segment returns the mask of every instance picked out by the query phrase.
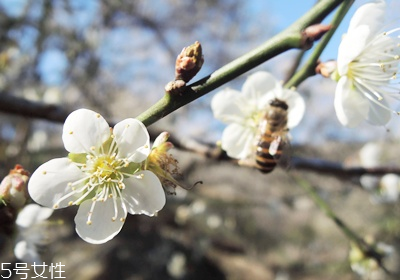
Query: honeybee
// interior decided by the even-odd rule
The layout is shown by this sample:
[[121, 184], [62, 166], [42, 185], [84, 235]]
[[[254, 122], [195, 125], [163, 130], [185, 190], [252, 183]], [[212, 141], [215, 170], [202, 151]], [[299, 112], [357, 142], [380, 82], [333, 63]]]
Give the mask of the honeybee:
[[287, 123], [288, 115], [288, 106], [286, 102], [276, 98], [271, 101], [268, 108], [262, 117], [258, 127], [258, 134], [256, 138], [255, 167], [263, 173], [269, 173], [274, 169], [280, 159], [281, 159], [283, 147], [288, 143], [287, 133], [288, 133]]

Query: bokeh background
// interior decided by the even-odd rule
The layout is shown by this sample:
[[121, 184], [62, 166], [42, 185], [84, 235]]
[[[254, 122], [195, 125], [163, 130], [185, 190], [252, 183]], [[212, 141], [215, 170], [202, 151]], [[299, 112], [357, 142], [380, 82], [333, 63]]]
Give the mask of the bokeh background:
[[[198, 143], [197, 152], [175, 149], [174, 154], [180, 163], [183, 185], [190, 186], [200, 180], [204, 182], [191, 190], [177, 189], [176, 196], [169, 196], [165, 209], [155, 218], [129, 216], [121, 234], [105, 245], [90, 245], [79, 239], [74, 231], [73, 219], [76, 209], [58, 210], [52, 217], [54, 223], [45, 228], [50, 242], [41, 249], [46, 262], [63, 262], [68, 279], [356, 279], [347, 260], [349, 242], [333, 223], [314, 204], [286, 172], [300, 174], [315, 186], [338, 214], [362, 236], [371, 235], [398, 248], [400, 241], [399, 203], [373, 205], [369, 194], [361, 188], [358, 178], [319, 173], [314, 170], [278, 169], [266, 177], [255, 170], [237, 167], [233, 162], [207, 157], [200, 149], [219, 140], [224, 126], [212, 117], [210, 101], [216, 90], [166, 117], [149, 128], [152, 135], [167, 129], [181, 144]], [[201, 1], [153, 0], [106, 0], [0, 0], [0, 100], [26, 100], [48, 104], [67, 112], [83, 107], [97, 111], [111, 122], [138, 115], [162, 97], [164, 85], [173, 79], [175, 58], [183, 47], [198, 41], [202, 44], [205, 62], [195, 80], [209, 74], [230, 61], [251, 50], [288, 26], [312, 7], [315, 1], [207, 0]], [[394, 118], [386, 127], [375, 127], [365, 124], [356, 129], [343, 128], [338, 122], [333, 107], [335, 82], [319, 77], [311, 77], [298, 88], [307, 101], [307, 112], [301, 124], [292, 131], [293, 155], [341, 163], [355, 156], [364, 143], [371, 141], [385, 141], [386, 164], [398, 164], [399, 119]], [[44, 161], [66, 155], [61, 140], [62, 122], [0, 112], [0, 178], [4, 177], [17, 162], [32, 172]], [[299, 52], [294, 50], [274, 58], [226, 85], [239, 90], [249, 73], [260, 70], [270, 71], [280, 79], [285, 80]], [[357, 0], [321, 57], [322, 61], [336, 58], [338, 45], [354, 9], [366, 2]], [[10, 239], [2, 239], [1, 261], [13, 260]], [[388, 1], [388, 24], [397, 18], [400, 2]], [[400, 262], [396, 258], [394, 268]]]

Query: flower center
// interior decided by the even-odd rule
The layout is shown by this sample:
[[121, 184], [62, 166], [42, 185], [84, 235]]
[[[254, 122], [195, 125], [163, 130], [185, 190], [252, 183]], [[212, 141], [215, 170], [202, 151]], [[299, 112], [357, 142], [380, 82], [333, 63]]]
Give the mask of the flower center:
[[110, 179], [115, 179], [116, 176], [115, 176], [118, 171], [120, 165], [120, 161], [110, 156], [106, 155], [102, 155], [92, 160], [88, 160], [88, 168], [92, 174], [96, 174], [100, 181], [104, 181]]
[[[357, 90], [375, 104], [387, 110], [397, 113], [388, 106], [388, 98], [399, 99], [398, 94], [398, 80], [397, 73], [400, 62], [400, 38], [388, 36], [389, 34], [400, 31], [400, 29], [394, 29], [392, 30], [378, 35], [368, 43], [363, 51], [356, 59], [349, 63], [346, 75], [352, 82], [352, 90]], [[384, 98], [386, 101], [382, 102]]]
[[122, 190], [125, 189], [124, 179], [131, 176], [135, 176], [135, 173], [140, 169], [140, 164], [136, 163], [130, 162], [125, 158], [117, 158], [118, 149], [113, 137], [109, 137], [111, 138], [99, 147], [92, 147], [90, 153], [86, 154], [70, 154], [69, 157], [74, 164], [86, 175], [82, 178], [74, 182], [69, 182], [68, 186], [71, 190], [62, 197], [54, 204], [54, 208], [58, 208], [60, 203], [67, 200], [69, 205], [78, 205], [88, 200], [93, 201], [88, 215], [87, 224], [92, 224], [92, 215], [96, 204], [112, 200], [115, 215], [111, 218], [114, 222], [118, 216], [118, 204], [122, 204], [122, 208], [126, 209], [124, 200], [122, 198]]

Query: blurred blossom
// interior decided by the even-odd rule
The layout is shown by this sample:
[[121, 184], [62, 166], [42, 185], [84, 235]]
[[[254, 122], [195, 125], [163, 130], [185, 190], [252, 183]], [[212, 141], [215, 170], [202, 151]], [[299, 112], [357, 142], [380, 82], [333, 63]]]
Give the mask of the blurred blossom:
[[34, 262], [41, 263], [40, 256], [38, 252], [37, 247], [45, 244], [49, 241], [45, 234], [46, 232], [46, 224], [45, 220], [49, 218], [54, 213], [52, 209], [40, 206], [36, 204], [27, 204], [18, 215], [16, 220], [17, 230], [17, 234], [15, 242], [14, 253], [17, 258], [23, 262], [32, 263]]
[[9, 174], [3, 179], [0, 185], [0, 202], [6, 205], [9, 205], [15, 209], [19, 209], [24, 206], [28, 198], [28, 194], [26, 185], [29, 179], [29, 172], [24, 169], [21, 165], [17, 164], [14, 169], [10, 170]]
[[168, 264], [167, 265], [167, 270], [170, 276], [175, 279], [180, 279], [184, 277], [186, 273], [187, 267], [186, 269], [187, 264], [187, 260], [185, 255], [181, 252], [177, 252], [172, 255], [172, 256]]
[[111, 129], [105, 119], [98, 113], [85, 109], [80, 109], [71, 113], [67, 118], [64, 125], [62, 138], [66, 149], [69, 153], [68, 158], [59, 158], [51, 160], [41, 165], [32, 175], [28, 189], [33, 200], [42, 205], [56, 209], [76, 205], [80, 205], [75, 220], [77, 233], [84, 240], [90, 243], [97, 244], [104, 243], [112, 239], [121, 229], [124, 223], [128, 212], [132, 214], [143, 214], [152, 216], [162, 209], [166, 200], [164, 191], [158, 178], [153, 172], [146, 170], [141, 170], [142, 163], [150, 153], [149, 135], [144, 125], [136, 119], [126, 119], [115, 125], [114, 129]]
[[377, 203], [390, 203], [397, 202], [399, 194], [400, 188], [400, 178], [398, 175], [394, 174], [386, 174], [380, 179], [378, 187], [376, 192], [373, 194], [371, 198], [372, 202]]
[[338, 119], [344, 126], [355, 127], [364, 119], [374, 125], [385, 125], [390, 120], [392, 113], [398, 113], [391, 109], [392, 102], [399, 99], [399, 81], [397, 74], [399, 63], [400, 48], [399, 27], [389, 30], [382, 30], [384, 27], [386, 2], [381, 0], [362, 5], [355, 13], [350, 22], [349, 28], [339, 47], [337, 62], [337, 72], [333, 78], [338, 81], [334, 103]]
[[364, 279], [383, 279], [387, 276], [385, 271], [380, 267], [381, 263], [386, 269], [385, 264], [388, 263], [391, 256], [394, 255], [394, 247], [390, 245], [380, 242], [374, 244], [374, 239], [368, 236], [365, 240], [367, 244], [374, 246], [375, 251], [381, 255], [381, 259], [379, 264], [377, 259], [364, 253], [356, 244], [352, 243], [350, 247], [349, 257], [350, 265], [352, 270], [359, 275]]
[[382, 156], [383, 158], [383, 153], [385, 150], [384, 144], [383, 146], [382, 143], [376, 142], [369, 142], [362, 147], [359, 152], [360, 161], [363, 167], [370, 168], [372, 168], [377, 167], [381, 165], [383, 161]]
[[[397, 201], [398, 199], [400, 188], [400, 177], [396, 174], [386, 174], [382, 176], [370, 175], [367, 174], [360, 177], [360, 182], [363, 188], [371, 193], [371, 203], [392, 203]], [[368, 168], [375, 168], [385, 166], [384, 153], [386, 151], [384, 145], [381, 143], [377, 143], [371, 142], [363, 146], [359, 152], [359, 157], [361, 166]]]
[[213, 112], [215, 118], [227, 124], [228, 124], [223, 133], [221, 143], [223, 148], [231, 158], [245, 159], [252, 155], [257, 135], [258, 128], [261, 118], [272, 100], [277, 99], [287, 102], [288, 108], [288, 121], [287, 126], [289, 129], [295, 127], [301, 120], [304, 114], [305, 108], [305, 103], [300, 94], [295, 91], [283, 88], [281, 84], [269, 73], [260, 71], [253, 74], [248, 77], [243, 86], [241, 92], [228, 88], [219, 92], [213, 97], [211, 105]]
[[57, 105], [61, 103], [62, 99], [62, 95], [60, 89], [57, 87], [50, 87], [44, 92], [42, 100], [45, 103], [49, 104], [53, 104]]
[[28, 141], [27, 145], [27, 149], [30, 151], [38, 151], [46, 147], [48, 147], [49, 143], [48, 142], [49, 139], [47, 131], [40, 129], [41, 130], [38, 129], [33, 131], [32, 135]]

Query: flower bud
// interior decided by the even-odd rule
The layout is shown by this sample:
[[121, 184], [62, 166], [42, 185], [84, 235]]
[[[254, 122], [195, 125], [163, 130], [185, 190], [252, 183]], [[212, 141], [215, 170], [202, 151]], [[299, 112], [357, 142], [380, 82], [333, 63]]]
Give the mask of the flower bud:
[[306, 28], [302, 33], [302, 47], [305, 51], [306, 50], [310, 49], [315, 41], [319, 40], [325, 33], [329, 31], [332, 27], [331, 25], [319, 24], [315, 24]]
[[10, 170], [9, 174], [3, 179], [0, 185], [0, 201], [7, 205], [9, 204], [12, 207], [16, 209], [22, 208], [25, 205], [28, 198], [27, 185], [29, 178], [29, 172], [24, 169], [21, 165], [17, 164], [14, 169]]
[[325, 62], [321, 62], [316, 66], [315, 70], [316, 74], [319, 74], [326, 78], [330, 78], [334, 79], [333, 76], [335, 74], [337, 67], [337, 62], [333, 60], [330, 60]]
[[182, 80], [186, 82], [190, 81], [198, 72], [201, 68], [204, 62], [204, 58], [202, 54], [202, 50], [201, 45], [197, 40], [195, 43], [189, 46], [184, 48], [178, 56], [176, 60], [175, 71], [175, 80]]
[[169, 132], [162, 132], [156, 139], [153, 144], [153, 146], [149, 156], [144, 164], [143, 168], [151, 171], [158, 177], [166, 191], [172, 194], [176, 194], [174, 190], [179, 184], [173, 176], [180, 176], [178, 169], [178, 162], [172, 155], [168, 153], [171, 148], [173, 148], [173, 144], [167, 141], [169, 137]]

